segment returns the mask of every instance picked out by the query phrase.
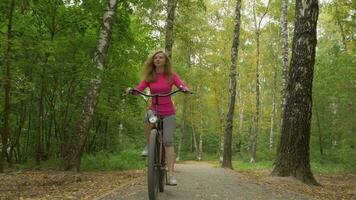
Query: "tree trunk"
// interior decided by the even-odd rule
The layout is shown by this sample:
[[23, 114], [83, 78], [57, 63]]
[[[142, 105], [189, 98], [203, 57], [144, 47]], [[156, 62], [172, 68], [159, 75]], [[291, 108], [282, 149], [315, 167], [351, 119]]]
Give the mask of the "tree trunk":
[[227, 116], [226, 121], [225, 131], [224, 154], [223, 158], [222, 167], [232, 169], [232, 140], [233, 122], [235, 106], [236, 88], [237, 66], [238, 54], [240, 27], [241, 22], [240, 18], [241, 14], [240, 9], [241, 11], [241, 0], [237, 0], [235, 14], [235, 22], [233, 43], [231, 51], [231, 58], [230, 75], [229, 98], [229, 104]]
[[168, 0], [167, 5], [167, 17], [165, 31], [166, 29], [165, 40], [165, 51], [170, 59], [171, 58], [172, 58], [173, 37], [173, 31], [175, 15], [175, 12], [178, 0]]
[[256, 4], [255, 0], [253, 2], [253, 14], [254, 18], [255, 34], [257, 55], [256, 56], [256, 114], [254, 118], [254, 132], [252, 137], [251, 146], [252, 147], [251, 156], [250, 162], [255, 162], [256, 160], [257, 143], [259, 134], [260, 132], [261, 114], [260, 91], [260, 61], [260, 36], [261, 30], [260, 32], [261, 27], [261, 23], [263, 19], [266, 15], [270, 4], [270, 0], [268, 2], [267, 7], [265, 11], [259, 21], [257, 23]]
[[12, 37], [12, 25], [13, 15], [15, 7], [15, 0], [12, 0], [11, 3], [8, 17], [7, 38], [6, 44], [7, 46], [4, 58], [5, 58], [5, 72], [4, 89], [5, 93], [4, 110], [3, 125], [2, 136], [0, 146], [0, 173], [3, 173], [4, 168], [5, 164], [5, 157], [7, 153], [8, 141], [10, 137], [10, 129], [9, 125], [11, 108], [10, 106], [11, 100], [11, 65]]
[[[287, 14], [288, 10], [288, 1], [286, 0], [282, 0], [282, 7], [281, 26], [281, 30], [282, 56], [282, 80], [281, 99], [281, 116], [283, 116], [284, 111], [286, 103], [286, 85], [288, 78], [288, 60], [289, 55], [288, 40], [288, 23], [287, 18], [288, 18]], [[281, 117], [281, 126], [283, 123], [283, 117]]]
[[312, 0], [308, 1], [296, 0], [296, 17], [293, 41], [291, 65], [289, 74], [289, 78], [287, 88], [287, 95], [285, 111], [283, 115], [283, 121], [281, 137], [277, 153], [276, 164], [271, 175], [282, 176], [293, 176], [305, 183], [310, 184], [318, 185], [310, 169], [309, 149], [310, 135], [310, 124], [312, 113], [312, 90], [313, 72], [315, 61], [315, 49], [317, 42], [316, 32], [319, 7], [318, 0]]
[[76, 133], [75, 137], [71, 145], [70, 150], [68, 155], [65, 159], [63, 163], [63, 168], [66, 170], [73, 170], [80, 171], [80, 163], [84, 148], [87, 140], [88, 132], [92, 119], [97, 103], [101, 85], [102, 79], [101, 74], [104, 69], [105, 62], [104, 64], [111, 38], [112, 28], [115, 14], [117, 6], [117, 0], [108, 0], [107, 6], [105, 12], [103, 16], [98, 45], [97, 46], [94, 57], [95, 68], [99, 73], [92, 79], [90, 83], [89, 90], [85, 98], [82, 112], [79, 120], [77, 124]]
[[274, 124], [276, 109], [276, 99], [277, 81], [277, 68], [275, 64], [274, 67], [274, 75], [273, 84], [272, 101], [272, 107], [271, 124], [269, 140], [269, 149], [271, 150], [273, 148], [274, 140], [273, 141], [274, 133]]

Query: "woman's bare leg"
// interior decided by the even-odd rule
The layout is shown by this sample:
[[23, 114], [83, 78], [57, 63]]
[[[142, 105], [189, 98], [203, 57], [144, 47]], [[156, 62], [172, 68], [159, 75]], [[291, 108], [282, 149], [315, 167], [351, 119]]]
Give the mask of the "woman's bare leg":
[[168, 165], [168, 173], [171, 177], [172, 176], [174, 172], [174, 168], [175, 158], [174, 147], [172, 146], [170, 146], [165, 148], [166, 150], [166, 154]]

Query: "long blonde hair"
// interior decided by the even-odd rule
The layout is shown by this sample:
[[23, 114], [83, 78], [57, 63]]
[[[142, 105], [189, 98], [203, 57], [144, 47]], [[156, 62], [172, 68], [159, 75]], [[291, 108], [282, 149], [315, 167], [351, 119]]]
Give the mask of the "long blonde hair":
[[152, 82], [156, 80], [157, 76], [156, 70], [156, 66], [154, 64], [154, 58], [157, 54], [162, 53], [165, 57], [164, 74], [170, 80], [172, 79], [174, 71], [170, 60], [166, 53], [165, 53], [162, 51], [157, 51], [146, 61], [142, 74], [142, 80], [144, 80], [147, 82]]

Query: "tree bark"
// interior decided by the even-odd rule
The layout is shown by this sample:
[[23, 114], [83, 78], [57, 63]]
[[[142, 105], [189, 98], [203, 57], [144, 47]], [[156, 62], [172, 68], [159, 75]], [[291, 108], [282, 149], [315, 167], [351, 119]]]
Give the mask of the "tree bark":
[[76, 133], [75, 137], [71, 145], [70, 150], [68, 155], [63, 162], [63, 166], [64, 170], [71, 170], [80, 171], [80, 163], [84, 148], [87, 140], [88, 132], [92, 119], [97, 103], [100, 92], [101, 83], [102, 81], [101, 74], [104, 69], [105, 61], [109, 46], [111, 38], [113, 24], [115, 16], [117, 5], [117, 0], [108, 0], [107, 6], [103, 16], [98, 45], [95, 52], [94, 59], [95, 66], [94, 67], [98, 72], [95, 77], [91, 80], [88, 93], [85, 98], [82, 112], [79, 120], [77, 124]]
[[167, 5], [167, 17], [165, 31], [166, 29], [165, 40], [165, 51], [169, 58], [172, 58], [173, 37], [173, 30], [174, 26], [175, 12], [178, 1], [179, 0], [168, 0]]
[[287, 95], [285, 111], [283, 115], [283, 120], [282, 131], [279, 146], [277, 152], [276, 164], [271, 175], [282, 176], [293, 176], [305, 183], [309, 184], [318, 185], [310, 169], [309, 149], [310, 135], [310, 125], [312, 113], [312, 89], [313, 73], [315, 61], [315, 49], [317, 42], [317, 22], [319, 9], [318, 0], [312, 0], [308, 1], [302, 0], [296, 0], [296, 17], [294, 35], [293, 40], [291, 64], [287, 89]]
[[2, 136], [0, 146], [0, 173], [3, 173], [4, 168], [5, 164], [5, 157], [7, 153], [8, 141], [10, 137], [10, 129], [9, 125], [11, 109], [11, 104], [10, 106], [11, 100], [11, 66], [12, 36], [12, 25], [13, 15], [15, 7], [15, 0], [11, 0], [10, 8], [8, 16], [7, 39], [6, 44], [7, 46], [5, 54], [5, 71], [4, 90], [5, 92], [4, 111], [3, 125]]
[[[288, 60], [289, 55], [288, 40], [288, 19], [287, 21], [288, 13], [288, 1], [286, 0], [282, 0], [282, 7], [281, 26], [281, 30], [282, 56], [282, 79], [281, 100], [281, 116], [283, 116], [284, 111], [286, 103], [286, 85], [288, 78]], [[281, 117], [281, 126], [283, 123], [283, 117]]]
[[234, 29], [234, 33], [233, 44], [231, 50], [231, 58], [230, 75], [229, 98], [229, 103], [227, 116], [226, 121], [224, 143], [224, 153], [223, 158], [222, 167], [232, 169], [232, 140], [233, 122], [235, 106], [236, 88], [237, 66], [238, 54], [239, 40], [241, 20], [241, 0], [237, 0], [235, 12], [235, 18], [234, 22], [235, 26]]

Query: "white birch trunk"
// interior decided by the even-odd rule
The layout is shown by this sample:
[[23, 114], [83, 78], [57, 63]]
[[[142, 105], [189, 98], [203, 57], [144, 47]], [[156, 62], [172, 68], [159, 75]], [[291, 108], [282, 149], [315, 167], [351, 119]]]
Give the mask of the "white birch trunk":
[[[287, 7], [288, 1], [286, 0], [282, 0], [282, 7], [281, 26], [281, 33], [282, 39], [281, 37], [282, 49], [282, 78], [281, 103], [281, 116], [283, 116], [284, 111], [286, 103], [286, 85], [288, 78], [288, 63], [289, 57], [288, 38], [288, 23], [287, 19], [288, 5]], [[283, 117], [281, 117], [281, 127], [283, 123]]]
[[64, 160], [63, 167], [66, 170], [71, 170], [80, 171], [80, 163], [86, 141], [87, 141], [88, 132], [97, 103], [100, 92], [101, 84], [102, 80], [101, 73], [104, 69], [104, 63], [110, 43], [113, 23], [117, 6], [117, 0], [108, 0], [107, 6], [103, 16], [101, 29], [100, 32], [98, 44], [95, 52], [94, 59], [94, 67], [98, 72], [95, 77], [91, 80], [88, 93], [85, 98], [82, 112], [79, 120], [77, 124], [76, 135], [71, 145], [70, 150], [66, 159]]

